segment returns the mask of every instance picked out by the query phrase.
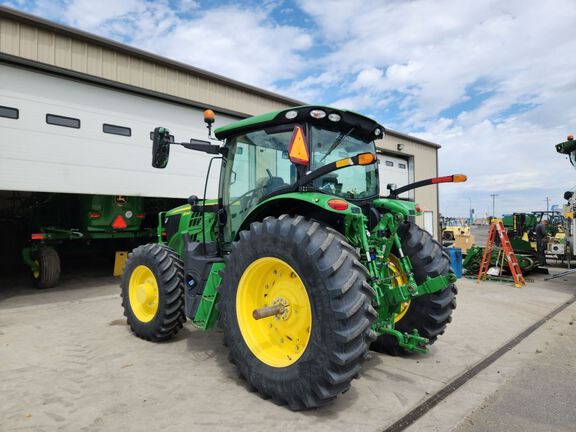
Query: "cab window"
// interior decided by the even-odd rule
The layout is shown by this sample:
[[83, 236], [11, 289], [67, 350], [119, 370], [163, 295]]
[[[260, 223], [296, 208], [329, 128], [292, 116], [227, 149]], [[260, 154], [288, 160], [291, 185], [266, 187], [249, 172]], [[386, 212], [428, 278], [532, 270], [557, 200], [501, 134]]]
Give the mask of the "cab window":
[[230, 140], [228, 161], [225, 171], [223, 197], [228, 216], [227, 226], [225, 232], [227, 239], [233, 239], [242, 222], [254, 207], [265, 197], [296, 182], [296, 172], [288, 156], [288, 146], [292, 136], [293, 126], [288, 129], [280, 130], [261, 130], [244, 134]]

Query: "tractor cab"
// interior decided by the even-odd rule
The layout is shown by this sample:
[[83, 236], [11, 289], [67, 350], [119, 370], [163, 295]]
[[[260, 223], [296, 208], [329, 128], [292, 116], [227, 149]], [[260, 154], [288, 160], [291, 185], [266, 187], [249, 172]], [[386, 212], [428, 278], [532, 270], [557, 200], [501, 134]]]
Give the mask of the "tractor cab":
[[[313, 193], [340, 198], [340, 202], [360, 205], [368, 203], [379, 196], [378, 170], [374, 140], [383, 138], [384, 128], [373, 120], [354, 112], [319, 106], [302, 106], [241, 120], [215, 130], [215, 137], [225, 145], [217, 146], [208, 141], [190, 140], [190, 143], [180, 143], [183, 147], [222, 156], [225, 161], [221, 171], [218, 203], [208, 208], [218, 213], [219, 228], [218, 235], [221, 244], [228, 245], [237, 238], [238, 232], [262, 214], [275, 214], [274, 208], [281, 208], [286, 211], [287, 205], [300, 209], [307, 204], [293, 194]], [[153, 167], [164, 168], [167, 164], [170, 144], [177, 144], [165, 128], [156, 128], [152, 135], [153, 141]], [[210, 130], [214, 119], [213, 113], [209, 110], [205, 120]], [[198, 209], [199, 201], [195, 196], [190, 203]], [[283, 202], [271, 202], [274, 198]]]
[[224, 236], [226, 240], [232, 240], [252, 212], [262, 203], [273, 197], [296, 192], [315, 192], [341, 198], [354, 203], [366, 202], [378, 197], [379, 190], [374, 139], [381, 138], [384, 129], [374, 121], [354, 113], [322, 107], [305, 106], [256, 117], [220, 128], [215, 131], [217, 138], [226, 140], [227, 161], [221, 173], [220, 194], [227, 221]]

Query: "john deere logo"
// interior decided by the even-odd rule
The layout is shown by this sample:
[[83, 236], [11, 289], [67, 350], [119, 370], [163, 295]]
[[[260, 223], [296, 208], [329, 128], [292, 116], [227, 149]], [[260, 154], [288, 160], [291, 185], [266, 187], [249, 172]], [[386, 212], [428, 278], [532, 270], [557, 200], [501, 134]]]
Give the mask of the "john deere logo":
[[120, 206], [122, 206], [126, 204], [127, 200], [125, 196], [119, 195], [115, 198], [117, 204]]

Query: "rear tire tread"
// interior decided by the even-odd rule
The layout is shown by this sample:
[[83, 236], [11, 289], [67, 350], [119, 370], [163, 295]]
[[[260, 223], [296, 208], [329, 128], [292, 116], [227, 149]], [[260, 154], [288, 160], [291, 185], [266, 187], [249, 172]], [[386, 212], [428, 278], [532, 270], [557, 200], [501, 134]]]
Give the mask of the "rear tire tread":
[[[435, 343], [438, 337], [444, 333], [446, 327], [451, 321], [451, 313], [456, 307], [456, 300], [457, 288], [453, 283], [438, 292], [413, 299], [405, 316], [396, 323], [396, 329], [403, 332], [410, 332], [416, 328], [420, 335], [429, 339], [429, 345]], [[404, 254], [410, 258], [416, 283], [422, 284], [428, 276], [433, 277], [441, 275], [448, 276], [451, 271], [450, 256], [445, 252], [437, 241], [427, 232], [410, 222], [406, 222], [400, 225], [398, 232]], [[381, 335], [371, 347], [375, 351], [388, 353], [392, 355], [404, 354], [405, 350], [399, 347], [395, 338], [388, 335]]]
[[[288, 405], [293, 411], [323, 406], [350, 388], [351, 380], [358, 375], [360, 365], [374, 336], [370, 325], [377, 315], [371, 304], [374, 293], [366, 282], [367, 270], [359, 263], [357, 252], [347, 244], [341, 234], [315, 221], [306, 219], [301, 216], [294, 217], [282, 215], [278, 218], [269, 217], [260, 222], [252, 223], [249, 229], [241, 233], [228, 259], [221, 286], [221, 304], [228, 298], [232, 305], [222, 305], [220, 309], [225, 330], [225, 340], [230, 350], [230, 357], [239, 369], [241, 375], [264, 397], [271, 397], [276, 403]], [[235, 311], [236, 286], [247, 263], [245, 257], [249, 249], [260, 247], [264, 256], [268, 250], [266, 244], [281, 245], [289, 252], [276, 250], [279, 257], [283, 259], [293, 251], [297, 251], [296, 264], [304, 262], [315, 265], [316, 270], [325, 282], [325, 289], [307, 287], [311, 302], [315, 301], [310, 293], [323, 297], [329, 309], [321, 312], [327, 316], [332, 316], [330, 325], [324, 324], [316, 318], [312, 326], [322, 332], [322, 352], [311, 340], [306, 350], [316, 350], [314, 355], [305, 352], [300, 360], [289, 368], [298, 367], [297, 379], [282, 380], [281, 376], [285, 368], [277, 369], [277, 377], [270, 373], [270, 367], [257, 360], [245, 345], [237, 325]], [[305, 282], [307, 275], [299, 271]]]
[[34, 254], [34, 259], [38, 262], [39, 268], [39, 274], [38, 278], [34, 278], [34, 284], [37, 289], [47, 289], [56, 286], [59, 281], [61, 272], [61, 265], [58, 253], [54, 248], [45, 246], [37, 250]]

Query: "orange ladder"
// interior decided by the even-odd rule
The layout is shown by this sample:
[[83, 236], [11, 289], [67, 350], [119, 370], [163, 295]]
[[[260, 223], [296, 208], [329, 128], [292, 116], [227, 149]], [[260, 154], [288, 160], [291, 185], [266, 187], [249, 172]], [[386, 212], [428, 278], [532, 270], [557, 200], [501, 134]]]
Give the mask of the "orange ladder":
[[492, 251], [494, 245], [495, 235], [498, 234], [500, 239], [504, 255], [507, 261], [514, 280], [515, 286], [519, 288], [523, 285], [525, 285], [525, 281], [505, 229], [501, 220], [496, 220], [491, 223], [487, 240], [480, 268], [478, 273], [477, 282], [479, 282], [485, 277], [490, 266]]

